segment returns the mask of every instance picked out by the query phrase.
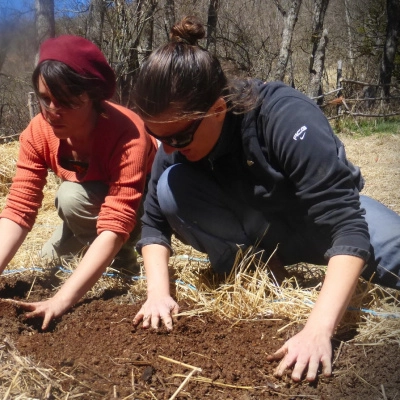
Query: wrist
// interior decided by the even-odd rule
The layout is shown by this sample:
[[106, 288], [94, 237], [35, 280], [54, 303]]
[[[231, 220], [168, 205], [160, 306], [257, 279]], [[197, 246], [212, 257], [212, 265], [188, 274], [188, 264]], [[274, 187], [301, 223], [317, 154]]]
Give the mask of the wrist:
[[320, 319], [312, 318], [312, 316], [310, 316], [305, 325], [304, 328], [305, 331], [314, 332], [318, 332], [323, 335], [328, 337], [332, 337], [336, 329], [336, 323], [330, 320], [325, 320], [321, 318]]
[[152, 288], [148, 288], [147, 293], [148, 298], [162, 297], [169, 296], [170, 296], [170, 292], [169, 287], [167, 288], [154, 287], [152, 290]]
[[80, 298], [74, 298], [77, 296], [74, 296], [71, 292], [71, 295], [64, 293], [63, 288], [61, 288], [53, 297], [53, 301], [57, 302], [59, 306], [63, 313], [72, 307], [79, 299]]

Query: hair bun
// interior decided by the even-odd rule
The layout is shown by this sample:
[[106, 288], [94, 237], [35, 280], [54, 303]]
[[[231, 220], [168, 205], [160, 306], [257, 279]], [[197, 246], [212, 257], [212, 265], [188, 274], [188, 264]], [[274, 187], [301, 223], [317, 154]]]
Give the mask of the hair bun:
[[170, 40], [176, 42], [182, 42], [191, 45], [197, 45], [199, 40], [205, 38], [205, 31], [204, 27], [197, 17], [193, 16], [186, 16], [179, 22], [172, 27], [170, 33]]

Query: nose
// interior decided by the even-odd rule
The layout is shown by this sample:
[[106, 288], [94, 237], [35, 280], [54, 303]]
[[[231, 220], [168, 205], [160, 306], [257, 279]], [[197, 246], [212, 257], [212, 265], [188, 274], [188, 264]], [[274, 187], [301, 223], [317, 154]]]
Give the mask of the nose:
[[46, 114], [56, 118], [60, 116], [60, 107], [58, 107], [56, 103], [51, 102], [45, 109]]

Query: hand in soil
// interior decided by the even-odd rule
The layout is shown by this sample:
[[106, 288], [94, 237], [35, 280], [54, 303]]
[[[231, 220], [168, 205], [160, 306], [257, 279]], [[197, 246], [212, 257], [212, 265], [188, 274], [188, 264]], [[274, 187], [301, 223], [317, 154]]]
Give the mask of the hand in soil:
[[322, 335], [320, 332], [309, 332], [304, 329], [288, 340], [278, 351], [273, 354], [267, 356], [267, 361], [281, 361], [273, 374], [277, 377], [282, 377], [285, 371], [290, 367], [294, 366], [291, 377], [295, 381], [300, 381], [306, 372], [306, 379], [311, 382], [316, 379], [320, 364], [322, 364], [322, 372], [324, 376], [330, 376], [332, 372], [332, 366], [331, 362], [332, 354], [332, 349], [330, 337]]
[[157, 298], [149, 297], [134, 318], [133, 323], [136, 327], [143, 320], [143, 328], [149, 328], [158, 329], [161, 322], [163, 323], [168, 330], [172, 330], [173, 326], [173, 317], [178, 313], [179, 309], [178, 305], [171, 296], [164, 296], [160, 298], [156, 297]]
[[25, 318], [43, 317], [42, 330], [46, 330], [49, 325], [51, 320], [60, 316], [63, 315], [67, 308], [62, 305], [61, 302], [53, 297], [47, 300], [39, 302], [31, 302], [33, 303], [19, 301], [15, 301], [16, 305], [29, 312], [25, 314]]

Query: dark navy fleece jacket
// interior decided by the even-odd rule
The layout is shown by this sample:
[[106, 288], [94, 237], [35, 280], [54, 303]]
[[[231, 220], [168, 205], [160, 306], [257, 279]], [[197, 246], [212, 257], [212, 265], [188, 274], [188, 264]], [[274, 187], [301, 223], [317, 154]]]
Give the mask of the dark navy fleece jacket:
[[325, 253], [326, 258], [341, 254], [352, 255], [368, 260], [370, 243], [367, 224], [363, 217], [364, 210], [360, 209], [359, 192], [363, 186], [363, 180], [359, 169], [347, 161], [343, 145], [333, 132], [329, 122], [314, 102], [298, 91], [279, 82], [265, 83], [254, 79], [261, 101], [258, 107], [243, 115], [227, 113], [219, 140], [209, 155], [198, 162], [189, 162], [181, 153], [166, 154], [161, 146], [158, 151], [153, 165], [148, 194], [145, 203], [145, 213], [142, 219], [143, 224], [142, 237], [137, 246], [139, 251], [144, 245], [156, 243], [170, 247], [171, 228], [159, 209], [157, 197], [157, 182], [163, 171], [171, 165], [178, 163], [189, 163], [195, 168], [199, 168], [218, 182], [223, 190], [260, 210], [270, 219], [303, 220], [314, 225], [330, 238], [331, 246]]

